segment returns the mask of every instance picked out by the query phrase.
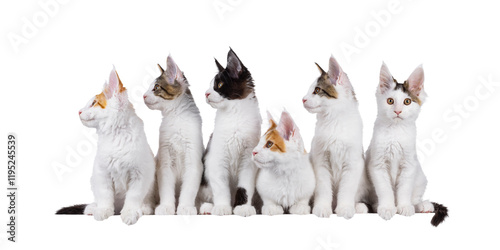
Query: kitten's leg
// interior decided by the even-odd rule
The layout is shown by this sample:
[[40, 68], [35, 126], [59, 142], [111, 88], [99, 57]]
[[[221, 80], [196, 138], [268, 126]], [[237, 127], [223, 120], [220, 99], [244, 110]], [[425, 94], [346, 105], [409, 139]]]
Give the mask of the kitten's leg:
[[335, 210], [337, 216], [343, 217], [349, 219], [353, 217], [356, 211], [355, 204], [355, 200], [358, 190], [364, 167], [364, 163], [362, 159], [353, 159], [353, 157], [350, 157], [352, 162], [347, 162], [345, 167], [342, 170], [342, 175], [340, 180], [337, 203], [337, 206]]
[[314, 167], [316, 178], [316, 186], [314, 200], [314, 206], [312, 211], [316, 216], [328, 218], [332, 213], [332, 202], [333, 198], [332, 185], [332, 178], [331, 173], [329, 168], [330, 168], [326, 162], [317, 164], [319, 165]]
[[155, 212], [156, 215], [175, 215], [175, 195], [176, 177], [174, 171], [173, 172], [172, 159], [169, 153], [164, 153], [166, 154], [161, 156], [163, 157], [158, 159], [159, 169], [158, 167], [157, 174], [158, 188], [160, 200], [160, 204], [156, 207]]
[[284, 214], [284, 212], [283, 207], [275, 202], [274, 200], [266, 198], [267, 197], [261, 197], [263, 201], [262, 211], [262, 215], [279, 215]]
[[184, 174], [182, 178], [183, 180], [180, 193], [179, 200], [179, 204], [177, 208], [177, 215], [197, 215], [197, 210], [195, 204], [196, 197], [199, 189], [203, 170], [202, 157], [201, 153], [197, 154], [188, 150], [185, 155], [185, 170]]
[[125, 224], [130, 225], [135, 224], [140, 217], [142, 216], [142, 212], [141, 208], [144, 203], [145, 197], [148, 193], [154, 180], [154, 170], [149, 174], [145, 171], [129, 176], [130, 180], [128, 184], [128, 190], [127, 190], [124, 203], [123, 208], [120, 213], [122, 220]]
[[397, 179], [396, 186], [397, 208], [397, 213], [406, 216], [412, 216], [415, 212], [415, 208], [412, 202], [412, 198], [415, 182], [416, 166], [413, 164], [407, 162], [402, 164], [401, 168], [400, 173]]
[[232, 214], [231, 199], [230, 187], [229, 178], [229, 167], [227, 162], [225, 162], [225, 153], [220, 150], [217, 150], [217, 148], [213, 148], [206, 156], [205, 167], [206, 165], [206, 175], [211, 188], [213, 193], [213, 200], [214, 204], [211, 213], [213, 215], [228, 215]]
[[415, 211], [419, 213], [430, 213], [434, 212], [434, 207], [432, 203], [430, 201], [426, 200], [422, 201], [422, 198], [426, 188], [427, 182], [427, 180], [423, 172], [419, 166], [418, 172], [417, 173], [415, 187], [413, 191], [412, 200], [412, 202], [415, 206]]
[[156, 201], [157, 183], [158, 182], [154, 181], [153, 182], [150, 188], [149, 189], [148, 193], [145, 198], [141, 209], [144, 216], [145, 215], [150, 215], [154, 214], [155, 204], [156, 206]]
[[311, 213], [311, 208], [309, 205], [309, 198], [306, 198], [299, 201], [295, 204], [289, 209], [290, 214], [306, 215]]
[[252, 201], [255, 190], [255, 185], [257, 169], [252, 161], [250, 157], [252, 151], [246, 150], [247, 152], [243, 154], [238, 175], [238, 186], [235, 199], [235, 203], [234, 214], [242, 216], [250, 216], [256, 214], [256, 209], [252, 205]]
[[391, 219], [396, 213], [395, 200], [393, 188], [391, 182], [391, 178], [388, 171], [388, 165], [382, 162], [379, 163], [375, 162], [370, 162], [368, 169], [373, 182], [376, 194], [378, 198], [378, 205], [376, 209], [378, 214], [384, 219], [387, 220]]
[[112, 180], [109, 174], [105, 171], [100, 168], [96, 165], [93, 170], [91, 181], [92, 185], [92, 189], [95, 199], [95, 207], [93, 207], [92, 212], [93, 215], [96, 220], [101, 221], [108, 218], [114, 214], [114, 192], [113, 187]]

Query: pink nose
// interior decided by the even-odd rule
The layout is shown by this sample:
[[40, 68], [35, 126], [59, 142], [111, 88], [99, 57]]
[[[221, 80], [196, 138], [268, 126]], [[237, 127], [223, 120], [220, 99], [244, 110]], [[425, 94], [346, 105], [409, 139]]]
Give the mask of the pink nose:
[[81, 115], [82, 111], [79, 111], [79, 115]]
[[148, 97], [145, 95], [142, 97], [145, 99]]
[[210, 94], [211, 93], [205, 93], [206, 98], [208, 98]]
[[398, 115], [402, 113], [402, 111], [401, 111], [393, 111]]
[[253, 156], [254, 156], [259, 153], [257, 152], [252, 152]]
[[302, 101], [304, 104], [307, 100], [306, 99], [302, 99]]

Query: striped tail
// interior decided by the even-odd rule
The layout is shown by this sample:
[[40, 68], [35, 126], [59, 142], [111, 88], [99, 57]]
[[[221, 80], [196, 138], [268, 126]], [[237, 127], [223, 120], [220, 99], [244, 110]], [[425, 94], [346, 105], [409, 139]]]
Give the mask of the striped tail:
[[64, 214], [73, 215], [80, 214], [84, 214], [84, 211], [87, 205], [88, 204], [79, 204], [77, 205], [70, 206], [68, 207], [64, 207], [60, 209], [56, 212], [56, 216], [58, 214]]
[[434, 205], [434, 215], [431, 221], [431, 224], [436, 227], [444, 221], [448, 215], [448, 208], [441, 204], [440, 204], [433, 202], [432, 203], [433, 207]]

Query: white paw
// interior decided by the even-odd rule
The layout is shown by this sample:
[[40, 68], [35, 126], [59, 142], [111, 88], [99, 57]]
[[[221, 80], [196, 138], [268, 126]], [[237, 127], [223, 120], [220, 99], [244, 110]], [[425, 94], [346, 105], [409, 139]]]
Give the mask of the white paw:
[[309, 205], [298, 204], [294, 204], [289, 210], [290, 214], [306, 215], [311, 213], [311, 209]]
[[145, 215], [153, 215], [154, 213], [154, 206], [151, 204], [143, 204], [141, 208], [142, 214]]
[[279, 205], [264, 205], [262, 208], [262, 214], [265, 215], [279, 215], [284, 214], [284, 212], [283, 208]]
[[119, 213], [121, 214], [121, 218], [124, 223], [128, 225], [132, 225], [135, 224], [142, 215], [142, 213], [141, 209], [125, 208]]
[[377, 212], [383, 219], [388, 220], [392, 218], [395, 215], [396, 211], [396, 207], [394, 206], [382, 206], [377, 208]]
[[231, 215], [232, 213], [232, 207], [229, 205], [215, 205], [212, 210], [211, 213], [213, 215], [220, 215], [218, 216], [227, 215]]
[[175, 215], [175, 206], [163, 204], [161, 204], [157, 206], [155, 210], [155, 215]]
[[404, 216], [411, 216], [415, 214], [415, 207], [412, 205], [404, 205], [402, 206], [398, 205], [397, 209], [397, 213]]
[[354, 215], [356, 211], [354, 205], [344, 204], [346, 205], [337, 205], [335, 211], [338, 217], [343, 217], [346, 219], [351, 219]]
[[313, 208], [312, 213], [319, 217], [325, 218], [329, 218], [332, 213], [332, 208], [331, 206], [315, 205]]
[[237, 215], [241, 216], [246, 217], [253, 215], [256, 215], [256, 209], [252, 205], [248, 205], [246, 204], [244, 205], [240, 205], [235, 207], [233, 211], [234, 214]]
[[114, 208], [110, 207], [106, 208], [95, 207], [93, 213], [94, 217], [97, 221], [101, 221], [106, 219], [113, 215], [114, 215]]
[[434, 211], [434, 207], [432, 203], [427, 200], [421, 202], [417, 205], [416, 206], [416, 211], [418, 211], [420, 213], [433, 213]]
[[195, 206], [178, 205], [177, 210], [177, 215], [197, 215], [197, 210]]
[[96, 210], [96, 203], [90, 203], [92, 204], [88, 204], [85, 208], [84, 211], [84, 215], [87, 215], [92, 216], [94, 213], [95, 208]]
[[355, 207], [356, 213], [368, 213], [369, 210], [366, 204], [364, 203], [356, 203]]
[[203, 215], [210, 215], [213, 208], [213, 204], [211, 203], [203, 203], [200, 208], [200, 214]]

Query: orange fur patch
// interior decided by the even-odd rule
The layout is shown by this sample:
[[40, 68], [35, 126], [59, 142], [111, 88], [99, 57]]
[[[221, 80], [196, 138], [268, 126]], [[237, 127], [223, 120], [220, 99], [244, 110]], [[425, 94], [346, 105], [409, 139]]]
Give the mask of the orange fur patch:
[[106, 98], [105, 97], [104, 92], [99, 93], [101, 94], [96, 95], [95, 99], [96, 101], [96, 105], [95, 103], [94, 107], [98, 105], [103, 109], [105, 109], [107, 104]]
[[266, 140], [273, 142], [273, 146], [271, 146], [270, 150], [274, 152], [282, 152], [282, 153], [286, 152], [286, 146], [284, 140], [276, 129], [276, 125], [272, 120], [271, 122], [272, 124], [270, 129], [266, 132]]
[[127, 89], [123, 86], [123, 85], [119, 76], [117, 72], [116, 73], [119, 83], [119, 92], [121, 93]]

